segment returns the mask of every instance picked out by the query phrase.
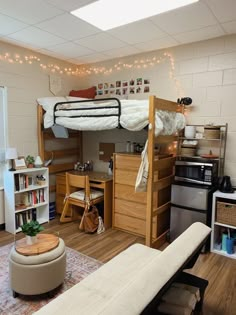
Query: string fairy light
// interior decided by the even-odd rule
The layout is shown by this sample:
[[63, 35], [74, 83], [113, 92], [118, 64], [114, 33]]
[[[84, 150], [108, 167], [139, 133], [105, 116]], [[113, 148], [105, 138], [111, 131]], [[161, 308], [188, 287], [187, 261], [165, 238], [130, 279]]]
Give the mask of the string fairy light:
[[78, 76], [88, 75], [95, 74], [110, 74], [115, 71], [119, 71], [123, 69], [140, 69], [144, 68], [153, 67], [165, 61], [169, 61], [170, 67], [170, 77], [173, 77], [173, 72], [175, 68], [174, 58], [167, 52], [163, 53], [163, 56], [154, 56], [150, 58], [146, 58], [136, 59], [132, 62], [126, 62], [122, 63], [122, 61], [116, 62], [113, 66], [109, 66], [109, 69], [104, 66], [99, 67], [97, 66], [91, 67], [93, 66], [83, 67], [85, 66], [79, 67], [81, 66], [71, 67], [60, 67], [59, 65], [51, 63], [47, 64], [43, 63], [39, 57], [35, 55], [29, 55], [21, 56], [16, 53], [12, 56], [8, 51], [4, 53], [0, 54], [0, 61], [9, 63], [14, 64], [27, 64], [32, 65], [36, 63], [44, 70], [52, 71], [57, 73]]
[[4, 53], [0, 53], [0, 62], [7, 62], [10, 64], [24, 64], [32, 65], [36, 64], [44, 71], [50, 72], [55, 74], [57, 73], [62, 75], [75, 76], [99, 75], [101, 74], [106, 75], [110, 75], [115, 72], [119, 72], [123, 70], [136, 69], [146, 69], [154, 67], [159, 65], [164, 62], [168, 62], [170, 67], [169, 72], [169, 78], [173, 81], [179, 97], [184, 94], [183, 93], [180, 83], [175, 76], [175, 61], [173, 57], [170, 52], [165, 52], [161, 55], [144, 58], [136, 59], [131, 62], [127, 62], [118, 61], [113, 65], [108, 67], [102, 66], [87, 66], [63, 67], [56, 64], [51, 63], [47, 64], [43, 63], [39, 57], [35, 55], [27, 55], [21, 56], [17, 53], [11, 56], [9, 52]]

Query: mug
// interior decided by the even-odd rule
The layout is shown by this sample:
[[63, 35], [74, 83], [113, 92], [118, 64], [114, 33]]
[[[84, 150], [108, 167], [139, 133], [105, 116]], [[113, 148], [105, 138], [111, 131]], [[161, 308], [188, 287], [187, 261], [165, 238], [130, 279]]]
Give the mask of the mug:
[[196, 132], [196, 127], [194, 126], [185, 126], [184, 133], [185, 138], [192, 139], [190, 138], [195, 138]]

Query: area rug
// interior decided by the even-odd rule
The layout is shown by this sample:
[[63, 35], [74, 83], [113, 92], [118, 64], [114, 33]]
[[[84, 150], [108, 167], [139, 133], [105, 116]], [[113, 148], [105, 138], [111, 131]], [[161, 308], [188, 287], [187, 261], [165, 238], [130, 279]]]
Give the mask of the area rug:
[[54, 290], [50, 296], [47, 294], [43, 294], [35, 296], [28, 296], [20, 295], [16, 298], [13, 298], [11, 290], [9, 286], [9, 276], [8, 257], [11, 247], [14, 245], [12, 244], [0, 247], [0, 315], [28, 315], [32, 314], [43, 306], [48, 303], [57, 296], [64, 292], [83, 279], [91, 273], [99, 268], [102, 264], [102, 263], [94, 259], [80, 253], [70, 248], [66, 247], [67, 260], [67, 264], [66, 277], [64, 283], [58, 289]]

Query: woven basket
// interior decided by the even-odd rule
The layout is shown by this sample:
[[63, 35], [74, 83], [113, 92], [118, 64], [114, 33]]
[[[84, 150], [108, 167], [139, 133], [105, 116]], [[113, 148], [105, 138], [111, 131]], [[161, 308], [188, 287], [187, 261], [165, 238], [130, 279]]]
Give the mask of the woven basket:
[[217, 203], [216, 220], [216, 221], [220, 223], [227, 224], [234, 226], [236, 226], [236, 204], [232, 204], [218, 201]]
[[207, 139], [220, 139], [220, 127], [218, 126], [204, 126], [204, 137]]

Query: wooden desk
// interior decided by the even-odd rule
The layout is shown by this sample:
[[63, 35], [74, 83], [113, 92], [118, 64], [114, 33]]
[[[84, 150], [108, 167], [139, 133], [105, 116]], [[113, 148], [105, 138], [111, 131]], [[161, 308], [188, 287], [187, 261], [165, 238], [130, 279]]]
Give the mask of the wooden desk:
[[[73, 171], [69, 171], [69, 173], [81, 175], [89, 175], [90, 183], [90, 187], [93, 188], [98, 188], [103, 190], [104, 192], [104, 224], [106, 228], [107, 228], [111, 227], [112, 223], [112, 189], [113, 181], [112, 176], [107, 175], [106, 173], [98, 172], [85, 172]], [[56, 174], [56, 212], [60, 215], [63, 209], [63, 204], [66, 192], [65, 173], [65, 172], [61, 173]]]

